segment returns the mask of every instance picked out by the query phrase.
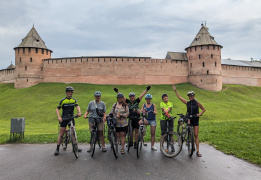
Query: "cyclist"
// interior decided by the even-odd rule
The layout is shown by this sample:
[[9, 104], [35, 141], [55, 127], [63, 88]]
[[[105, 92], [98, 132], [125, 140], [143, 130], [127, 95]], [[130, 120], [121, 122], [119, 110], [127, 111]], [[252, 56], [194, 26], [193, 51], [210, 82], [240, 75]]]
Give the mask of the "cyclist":
[[[132, 121], [132, 126], [135, 132], [135, 139], [134, 146], [135, 150], [137, 148], [138, 134], [139, 125], [138, 123], [140, 119], [140, 117], [139, 104], [145, 94], [150, 90], [151, 86], [147, 86], [145, 91], [141, 93], [139, 97], [136, 100], [135, 93], [133, 92], [129, 93], [129, 97], [130, 99], [125, 98], [126, 103], [128, 104], [129, 110], [129, 117]], [[118, 89], [115, 87], [114, 86], [114, 91], [117, 93], [119, 93]], [[133, 144], [133, 140], [131, 140], [130, 146], [134, 145]], [[133, 133], [132, 136], [133, 138]]]
[[[105, 147], [104, 135], [103, 134], [104, 127], [104, 123], [106, 119], [106, 107], [104, 102], [100, 100], [101, 98], [101, 93], [100, 91], [96, 91], [94, 94], [95, 100], [89, 102], [86, 113], [84, 115], [85, 120], [89, 114], [89, 130], [92, 131], [92, 127], [94, 123], [94, 121], [97, 122], [98, 126], [99, 135], [101, 139], [102, 145], [102, 151], [105, 152], [107, 151]], [[87, 151], [87, 152], [91, 152], [91, 148], [90, 147]]]
[[[156, 121], [156, 117], [157, 111], [156, 113], [156, 108], [155, 104], [151, 103], [152, 97], [152, 95], [150, 94], [146, 94], [145, 97], [146, 103], [142, 105], [141, 112], [148, 113], [148, 117], [144, 120], [144, 124], [147, 125], [149, 124], [151, 127], [151, 148], [153, 151], [157, 151], [157, 148], [154, 146], [155, 138], [156, 125], [157, 125]], [[140, 125], [141, 123], [141, 119], [139, 123]]]
[[[164, 93], [163, 95], [162, 93], [162, 102], [160, 103], [160, 107], [162, 111], [161, 112], [161, 118], [160, 122], [161, 130], [161, 135], [165, 134], [167, 130], [167, 122], [166, 120], [170, 118], [169, 125], [169, 131], [170, 133], [173, 132], [174, 121], [172, 113], [173, 105], [173, 103], [168, 101], [168, 94]], [[175, 151], [173, 144], [171, 144], [172, 153], [173, 152]], [[172, 141], [174, 142], [173, 135], [172, 137]]]
[[118, 93], [117, 96], [117, 103], [114, 103], [112, 108], [110, 112], [111, 113], [112, 113], [115, 118], [116, 116], [116, 129], [117, 141], [119, 142], [120, 138], [121, 140], [121, 154], [125, 154], [124, 147], [125, 146], [126, 134], [128, 130], [128, 123], [127, 118], [129, 115], [129, 108], [127, 104], [125, 103], [124, 96], [122, 93]]
[[[198, 117], [192, 118], [191, 123], [193, 125], [195, 141], [196, 143], [197, 153], [195, 154], [199, 157], [203, 156], [202, 155], [199, 151], [199, 140], [198, 136], [199, 128], [199, 117], [206, 111], [204, 107], [195, 99], [195, 92], [193, 91], [189, 91], [187, 94], [189, 101], [188, 101], [181, 97], [177, 91], [176, 87], [173, 83], [173, 89], [175, 92], [178, 98], [185, 104], [186, 104], [187, 108], [187, 114], [190, 115], [195, 115]], [[199, 106], [202, 111], [199, 114]]]
[[[59, 153], [59, 148], [64, 134], [66, 130], [66, 126], [69, 124], [70, 120], [63, 121], [62, 118], [68, 118], [68, 116], [73, 116], [74, 114], [74, 110], [75, 106], [78, 112], [78, 116], [81, 116], [81, 111], [76, 99], [71, 97], [74, 91], [74, 88], [70, 86], [68, 86], [65, 91], [66, 93], [66, 97], [61, 100], [56, 110], [56, 112], [60, 125], [60, 131], [58, 136], [57, 147], [54, 153], [54, 155], [58, 155]], [[62, 107], [62, 116], [60, 116], [60, 112], [59, 112]], [[78, 149], [79, 153], [81, 150], [82, 149]], [[73, 124], [75, 124], [74, 120], [73, 119]]]

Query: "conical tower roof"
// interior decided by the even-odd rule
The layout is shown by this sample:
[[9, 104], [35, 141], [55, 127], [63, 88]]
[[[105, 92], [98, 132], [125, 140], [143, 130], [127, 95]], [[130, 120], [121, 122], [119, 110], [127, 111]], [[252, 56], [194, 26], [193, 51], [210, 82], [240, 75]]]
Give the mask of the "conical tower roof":
[[6, 69], [14, 69], [15, 67], [11, 62], [11, 66], [10, 64]]
[[202, 26], [198, 33], [190, 45], [190, 46], [185, 49], [186, 50], [190, 47], [202, 45], [216, 45], [221, 47], [222, 49], [222, 46], [220, 45], [215, 41], [213, 36], [211, 36], [211, 34], [207, 31], [209, 30], [208, 27], [207, 27], [202, 24]]
[[43, 41], [34, 27], [34, 25], [32, 28], [26, 36], [26, 37], [22, 39], [22, 41], [18, 47], [31, 47], [36, 48], [49, 49], [46, 46], [44, 41]]

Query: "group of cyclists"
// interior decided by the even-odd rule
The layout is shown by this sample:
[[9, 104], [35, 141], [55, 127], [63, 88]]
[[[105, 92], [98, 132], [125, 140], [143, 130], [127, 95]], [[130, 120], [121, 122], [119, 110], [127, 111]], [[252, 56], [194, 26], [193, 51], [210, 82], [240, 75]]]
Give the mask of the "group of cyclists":
[[[137, 99], [134, 92], [129, 93], [129, 99], [125, 97], [123, 93], [120, 92], [115, 86], [113, 90], [117, 93], [117, 103], [114, 103], [109, 114], [113, 115], [116, 121], [116, 128], [117, 140], [121, 147], [120, 153], [125, 154], [124, 146], [125, 148], [126, 135], [129, 124], [134, 129], [132, 137], [134, 137], [134, 144], [132, 139], [129, 146], [134, 146], [135, 150], [137, 147], [138, 133], [139, 125], [143, 124], [151, 126], [151, 150], [156, 151], [155, 142], [155, 133], [157, 124], [156, 119], [157, 109], [156, 111], [156, 106], [152, 101], [152, 95], [147, 93], [151, 88], [151, 86], [147, 86], [145, 91], [143, 91]], [[98, 125], [98, 129], [102, 145], [102, 151], [106, 152], [105, 142], [103, 132], [106, 119], [106, 105], [101, 99], [102, 94], [99, 90], [94, 93], [95, 100], [89, 102], [86, 112], [83, 117], [89, 120], [89, 130], [92, 131], [93, 124], [95, 121]], [[64, 132], [69, 121], [64, 121], [63, 118], [65, 118], [69, 115], [73, 116], [74, 112], [74, 108], [76, 108], [78, 112], [78, 116], [82, 116], [81, 111], [76, 99], [71, 97], [74, 91], [73, 87], [66, 87], [66, 97], [61, 100], [56, 110], [57, 115], [60, 125], [60, 130], [57, 143], [57, 147], [53, 155], [58, 155]], [[199, 141], [198, 137], [199, 125], [199, 118], [206, 110], [195, 98], [195, 92], [190, 90], [187, 94], [189, 101], [186, 100], [180, 96], [175, 85], [173, 83], [172, 87], [177, 96], [187, 107], [187, 115], [195, 115], [191, 122], [193, 126], [196, 145], [196, 154], [199, 158], [202, 156], [199, 150]], [[166, 120], [173, 116], [173, 103], [169, 101], [168, 94], [164, 93], [162, 96], [162, 101], [160, 104], [160, 111], [161, 115], [160, 118], [161, 134], [166, 133]], [[139, 104], [144, 96], [145, 96], [146, 103], [142, 105], [141, 109], [139, 109]], [[143, 122], [140, 117], [140, 113], [147, 113], [147, 117]], [[174, 120], [172, 119], [169, 124], [170, 128], [170, 132], [173, 132]], [[128, 118], [131, 119], [131, 124], [128, 123]], [[86, 151], [91, 153], [91, 147]], [[62, 107], [62, 115], [60, 115], [60, 110]], [[82, 149], [78, 149], [79, 153]], [[201, 112], [198, 111], [200, 107]]]

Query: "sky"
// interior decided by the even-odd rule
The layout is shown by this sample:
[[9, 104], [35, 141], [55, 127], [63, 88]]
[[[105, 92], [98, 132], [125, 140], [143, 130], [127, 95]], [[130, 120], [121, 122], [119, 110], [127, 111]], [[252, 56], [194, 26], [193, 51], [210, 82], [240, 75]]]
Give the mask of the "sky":
[[261, 60], [261, 1], [253, 0], [159, 0], [73, 0], [0, 0], [0, 69], [6, 69], [12, 62], [15, 63], [15, 53], [13, 48], [19, 46], [23, 39], [31, 29], [34, 26], [41, 37], [45, 42], [47, 48], [53, 51], [52, 58], [67, 57], [94, 56], [126, 56], [149, 57], [160, 59], [164, 59], [168, 51], [177, 52], [185, 52], [185, 48], [189, 46], [200, 29], [203, 21], [205, 21], [211, 35], [214, 36], [217, 43], [223, 46], [221, 53], [221, 59], [249, 60], [252, 58], [256, 60]]

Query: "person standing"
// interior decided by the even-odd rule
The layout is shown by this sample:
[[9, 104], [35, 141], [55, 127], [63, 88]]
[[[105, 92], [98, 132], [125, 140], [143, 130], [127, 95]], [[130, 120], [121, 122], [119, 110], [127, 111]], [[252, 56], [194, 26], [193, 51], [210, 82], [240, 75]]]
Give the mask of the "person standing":
[[[100, 100], [101, 98], [101, 93], [100, 91], [96, 91], [94, 94], [95, 100], [89, 102], [86, 113], [84, 115], [85, 120], [89, 114], [89, 128], [90, 132], [92, 131], [92, 127], [95, 121], [96, 123], [97, 121], [98, 127], [99, 135], [101, 139], [102, 145], [102, 151], [105, 152], [107, 151], [105, 147], [104, 135], [103, 134], [104, 127], [104, 123], [106, 120], [106, 107], [104, 102]], [[87, 150], [87, 152], [91, 152], [91, 148]]]
[[[197, 151], [196, 155], [199, 157], [203, 156], [202, 155], [199, 151], [199, 140], [198, 136], [199, 128], [199, 117], [206, 111], [204, 107], [202, 106], [200, 102], [198, 102], [195, 98], [195, 92], [193, 91], [189, 91], [187, 94], [189, 101], [188, 101], [181, 97], [177, 91], [177, 89], [175, 85], [173, 83], [173, 89], [179, 99], [185, 104], [186, 104], [187, 108], [187, 114], [189, 115], [196, 116], [191, 119], [191, 124], [193, 125], [195, 141], [196, 145]], [[202, 111], [199, 114], [199, 107]]]
[[[68, 86], [65, 91], [66, 93], [66, 97], [61, 100], [57, 108], [56, 107], [56, 112], [60, 125], [60, 131], [58, 137], [57, 143], [57, 147], [54, 153], [54, 155], [58, 155], [61, 142], [64, 134], [66, 130], [66, 126], [68, 125], [71, 120], [65, 120], [64, 122], [62, 118], [66, 118], [71, 117], [74, 115], [74, 110], [75, 106], [78, 112], [77, 116], [81, 116], [81, 111], [76, 99], [71, 97], [74, 92], [74, 88], [70, 86]], [[60, 110], [62, 107], [62, 115], [60, 115]], [[81, 150], [82, 149], [78, 149], [79, 153]], [[73, 119], [73, 123], [75, 126], [75, 123]]]

